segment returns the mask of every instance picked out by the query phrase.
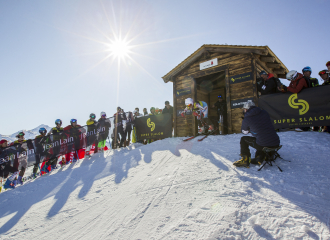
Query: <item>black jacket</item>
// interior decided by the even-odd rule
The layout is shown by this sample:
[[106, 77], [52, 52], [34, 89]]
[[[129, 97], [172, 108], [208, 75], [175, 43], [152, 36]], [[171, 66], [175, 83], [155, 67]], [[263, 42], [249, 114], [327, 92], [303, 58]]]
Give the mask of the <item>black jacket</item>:
[[222, 115], [226, 113], [226, 107], [227, 105], [225, 101], [224, 100], [221, 102], [218, 101], [214, 104], [217, 109], [217, 113], [220, 115]]
[[171, 105], [169, 109], [166, 107], [163, 109], [162, 114], [169, 113], [172, 115], [173, 115], [173, 108]]
[[241, 129], [245, 131], [250, 131], [250, 132], [256, 139], [256, 143], [261, 146], [266, 147], [274, 147], [279, 145], [280, 144], [280, 140], [273, 126], [269, 115], [265, 110], [261, 110], [260, 108], [252, 106], [246, 113], [245, 113]]
[[309, 78], [305, 76], [304, 77], [309, 88], [312, 87], [320, 86], [319, 85], [318, 79], [314, 78]]
[[[257, 88], [261, 95], [264, 95], [276, 93], [277, 85], [275, 82], [276, 78], [275, 80], [274, 77], [267, 79], [266, 81], [261, 78], [258, 78], [257, 81]], [[263, 87], [264, 86], [266, 87]]]

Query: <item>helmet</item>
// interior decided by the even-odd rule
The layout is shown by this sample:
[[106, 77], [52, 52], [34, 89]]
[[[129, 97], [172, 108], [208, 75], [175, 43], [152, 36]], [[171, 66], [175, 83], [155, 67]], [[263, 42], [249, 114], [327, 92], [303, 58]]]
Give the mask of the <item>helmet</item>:
[[169, 101], [165, 101], [165, 105], [170, 104]]
[[330, 64], [330, 61], [329, 60], [326, 64], [327, 68]]
[[311, 67], [307, 66], [303, 68], [302, 71], [303, 73], [307, 71], [311, 71], [309, 72], [312, 73], [312, 71]]
[[219, 98], [222, 99], [223, 98], [221, 94], [219, 95], [218, 96], [218, 100]]
[[157, 108], [155, 110], [157, 114], [159, 112], [159, 108]]
[[188, 98], [186, 99], [185, 100], [185, 104], [188, 108], [193, 107], [191, 106], [195, 103], [194, 102], [192, 98]]
[[248, 109], [253, 106], [255, 106], [254, 102], [252, 100], [248, 100], [248, 101], [244, 103], [243, 108], [244, 109]]
[[106, 113], [102, 111], [100, 114], [101, 117], [106, 117]]
[[0, 145], [2, 145], [4, 143], [9, 142], [5, 139], [3, 139], [0, 141]]
[[156, 108], [152, 107], [151, 106], [150, 111], [155, 110], [155, 109]]
[[61, 119], [56, 119], [55, 122], [56, 125], [59, 125], [57, 124], [62, 125], [62, 123]]
[[266, 75], [268, 74], [264, 71], [262, 71], [258, 74], [261, 76], [262, 75]]
[[117, 111], [121, 110], [121, 107], [118, 106], [117, 109]]
[[22, 131], [20, 132], [15, 136], [18, 138], [20, 137], [18, 136], [24, 136], [26, 134]]
[[286, 74], [286, 78], [290, 81], [292, 81], [296, 79], [298, 75], [298, 72], [296, 70], [292, 70], [290, 71]]
[[70, 122], [70, 124], [75, 123], [77, 123], [77, 120], [75, 119], [71, 119]]
[[39, 133], [42, 134], [46, 134], [47, 132], [47, 130], [46, 129], [42, 127], [42, 128], [39, 129]]
[[97, 116], [93, 113], [92, 113], [88, 116], [92, 119], [95, 119], [96, 117]]
[[319, 73], [320, 76], [324, 74], [330, 73], [327, 71], [329, 70], [321, 70]]

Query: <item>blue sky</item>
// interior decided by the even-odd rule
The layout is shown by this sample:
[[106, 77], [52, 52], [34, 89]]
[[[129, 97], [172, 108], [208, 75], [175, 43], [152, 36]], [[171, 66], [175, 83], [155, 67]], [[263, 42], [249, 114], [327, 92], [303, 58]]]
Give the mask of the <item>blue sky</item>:
[[[203, 44], [256, 45], [268, 45], [286, 66], [290, 70], [294, 69], [299, 71], [308, 64], [313, 70], [312, 76], [319, 78], [317, 72], [325, 68], [325, 63], [330, 60], [328, 27], [330, 2], [325, 0], [301, 1], [191, 1], [169, 1], [146, 0], [126, 1], [91, 0], [21, 1], [0, 1], [0, 31], [1, 35], [0, 54], [0, 73], [1, 95], [3, 102], [0, 123], [0, 134], [10, 134], [22, 129], [31, 129], [41, 124], [54, 125], [55, 119], [61, 118], [64, 126], [68, 125], [71, 118], [76, 118], [79, 124], [84, 125], [91, 112], [98, 115], [104, 110], [109, 117], [114, 114], [118, 105], [126, 111], [132, 111], [135, 107], [144, 108], [156, 107], [163, 108], [165, 100], [173, 101], [172, 83], [164, 83], [162, 77]], [[112, 57], [106, 58], [109, 54], [109, 42], [119, 35], [126, 36], [132, 47], [130, 57], [119, 60]]]

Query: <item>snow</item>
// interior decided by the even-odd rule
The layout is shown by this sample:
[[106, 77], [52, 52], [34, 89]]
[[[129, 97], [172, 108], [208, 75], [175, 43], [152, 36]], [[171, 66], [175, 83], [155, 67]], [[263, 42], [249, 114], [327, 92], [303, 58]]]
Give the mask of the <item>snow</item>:
[[45, 176], [29, 181], [13, 190], [8, 190], [0, 194], [0, 239], [7, 239], [330, 239], [329, 227], [330, 211], [329, 202], [330, 198], [329, 159], [330, 135], [325, 133], [311, 132], [281, 132], [279, 135], [283, 146], [279, 153], [287, 161], [276, 160], [283, 173], [275, 166], [265, 166], [260, 172], [258, 167], [253, 165], [249, 168], [236, 168], [231, 164], [239, 158], [239, 143], [242, 133], [223, 136], [210, 136], [200, 143], [197, 138], [184, 143], [181, 138], [171, 138], [155, 142], [148, 145], [134, 144], [127, 148], [97, 154], [92, 157], [56, 170]]
[[0, 139], [5, 139], [10, 142], [17, 140], [16, 136], [19, 132], [23, 131], [25, 134], [25, 139], [33, 139], [38, 135], [40, 134], [39, 131], [40, 128], [44, 127], [49, 132], [50, 129], [52, 128], [47, 125], [43, 124], [42, 124], [37, 127], [31, 130], [21, 130], [14, 133], [10, 135], [4, 135], [0, 134]]

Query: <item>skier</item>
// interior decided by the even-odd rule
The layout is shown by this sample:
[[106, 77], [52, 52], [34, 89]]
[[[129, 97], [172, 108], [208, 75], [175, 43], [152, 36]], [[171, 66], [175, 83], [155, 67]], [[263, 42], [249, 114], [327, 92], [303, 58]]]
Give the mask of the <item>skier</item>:
[[87, 120], [86, 125], [87, 123], [87, 145], [86, 149], [85, 154], [86, 157], [90, 157], [90, 151], [92, 147], [93, 144], [95, 144], [95, 148], [94, 153], [97, 153], [98, 151], [98, 144], [97, 137], [98, 127], [98, 123], [96, 120], [96, 115], [93, 113], [91, 113], [89, 117], [91, 117]]
[[329, 73], [328, 70], [323, 70], [319, 72], [320, 77], [324, 80], [324, 84], [323, 82], [322, 86], [327, 85], [329, 85], [330, 83]]
[[120, 141], [119, 148], [123, 147], [126, 140], [125, 137], [125, 133], [123, 124], [123, 120], [126, 120], [126, 115], [119, 106], [118, 108], [117, 106], [117, 111], [114, 115], [114, 119], [115, 127], [114, 131], [116, 132], [114, 134], [115, 138], [115, 142], [117, 142], [117, 137], [119, 132], [121, 138]]
[[106, 114], [105, 112], [101, 112], [100, 114], [101, 118], [98, 121], [99, 134], [98, 141], [98, 151], [104, 152], [105, 143], [106, 145], [106, 140], [109, 134], [109, 130], [111, 126], [111, 124], [110, 120], [106, 118]]
[[134, 116], [132, 112], [128, 112], [127, 116], [126, 125], [125, 133], [126, 141], [125, 146], [129, 146], [131, 138], [131, 133], [133, 129]]
[[185, 113], [189, 110], [193, 110], [193, 115], [197, 117], [198, 121], [198, 124], [200, 128], [199, 130], [199, 134], [206, 134], [208, 131], [211, 135], [214, 131], [214, 127], [212, 123], [208, 117], [208, 106], [206, 102], [202, 101], [198, 101], [194, 103], [194, 100], [191, 98], [187, 98], [186, 100], [185, 98], [185, 103], [186, 107], [182, 113], [181, 112], [182, 117], [185, 117]]
[[[8, 178], [9, 174], [12, 173], [13, 175], [18, 172], [18, 169], [15, 167], [11, 165], [11, 161], [9, 160], [11, 157], [13, 155], [17, 152], [8, 147], [8, 141], [4, 139], [3, 138], [0, 142], [0, 157], [3, 159], [7, 159], [8, 161], [1, 164], [0, 167], [0, 178], [2, 183], [2, 180]], [[5, 182], [6, 188], [10, 187], [13, 188], [16, 186], [16, 179], [13, 183], [7, 179], [6, 184]], [[1, 192], [1, 187], [3, 186], [0, 186], [0, 190]]]
[[[61, 119], [56, 119], [55, 122], [55, 127], [54, 127], [49, 131], [48, 135], [51, 136], [51, 139], [53, 143], [58, 142], [61, 140], [59, 139], [63, 139], [63, 133], [64, 129], [60, 126], [62, 126], [62, 122]], [[61, 145], [57, 143], [56, 143], [52, 149], [53, 151], [53, 155], [48, 162], [52, 167], [54, 169], [56, 168], [58, 157], [61, 151]]]
[[[39, 135], [35, 137], [36, 155], [35, 153], [36, 162], [34, 165], [32, 174], [33, 178], [36, 178], [37, 176], [37, 171], [39, 167], [40, 161], [41, 163], [45, 156], [45, 154], [43, 144], [45, 144], [49, 138], [46, 136], [47, 130], [44, 128], [40, 128], [39, 131], [40, 135]], [[45, 165], [45, 169], [47, 169], [46, 165], [48, 166], [52, 164], [53, 162], [51, 158]]]
[[302, 72], [307, 83], [308, 87], [314, 87], [319, 86], [319, 84], [318, 79], [314, 78], [311, 78], [311, 75], [312, 71], [311, 67], [307, 66], [302, 69]]
[[64, 128], [64, 132], [67, 136], [67, 138], [73, 137], [74, 139], [73, 143], [69, 143], [68, 146], [68, 151], [69, 153], [66, 155], [69, 157], [71, 153], [70, 152], [70, 150], [75, 150], [74, 156], [72, 161], [75, 162], [78, 160], [79, 160], [79, 152], [83, 143], [84, 139], [81, 139], [82, 134], [85, 132], [85, 128], [84, 130], [80, 125], [77, 124], [77, 120], [75, 119], [71, 119], [70, 121], [70, 125]]
[[268, 74], [264, 71], [259, 72], [260, 78], [257, 79], [257, 88], [261, 95], [264, 95], [276, 93], [277, 87], [277, 79], [275, 79], [273, 74], [270, 73]]
[[226, 112], [226, 102], [223, 101], [222, 95], [220, 95], [218, 96], [218, 100], [215, 104], [214, 103], [212, 108], [216, 108], [217, 110], [218, 119], [219, 127], [219, 133], [222, 134], [223, 134], [224, 130], [223, 131], [224, 123], [224, 119]]
[[151, 107], [150, 110], [150, 114], [148, 115], [157, 115], [156, 110], [154, 107]]
[[306, 81], [302, 74], [301, 74], [294, 70], [292, 70], [286, 74], [286, 78], [290, 81], [289, 87], [282, 85], [280, 90], [283, 92], [287, 92], [288, 91], [293, 93], [297, 93], [301, 92], [303, 88], [308, 88], [307, 82]]
[[[134, 112], [133, 110], [134, 119], [138, 118], [143, 117], [143, 115], [139, 113], [139, 108], [135, 108]], [[134, 125], [132, 137], [132, 143], [134, 143], [138, 142], [137, 139], [136, 132], [136, 128], [134, 123]], [[138, 141], [142, 143], [144, 141]]]
[[[241, 151], [241, 159], [232, 164], [238, 167], [249, 167], [250, 163], [255, 164], [261, 165], [264, 160], [265, 155], [262, 151], [263, 147], [269, 147], [271, 148], [279, 146], [280, 140], [272, 124], [269, 114], [265, 111], [255, 106], [254, 102], [250, 101], [243, 104], [243, 111], [244, 117], [241, 128], [243, 133], [246, 134], [251, 133], [253, 137], [249, 136], [243, 136], [240, 141]], [[255, 158], [251, 160], [251, 154], [249, 149], [249, 145], [257, 150], [255, 156]]]
[[[33, 144], [31, 143], [33, 142], [29, 141], [29, 147], [28, 145], [24, 146], [22, 146], [23, 142], [27, 144], [27, 140], [24, 139], [25, 134], [22, 130], [22, 132], [19, 132], [16, 136], [18, 139], [12, 143], [12, 147], [13, 145], [20, 153], [29, 149], [33, 149]], [[27, 165], [27, 156], [25, 155], [20, 155], [18, 159], [18, 161], [15, 161], [14, 166], [15, 168], [21, 166], [21, 171], [20, 169], [19, 175], [16, 182], [22, 185], [23, 184], [23, 180], [22, 179], [25, 173], [25, 172]], [[32, 146], [30, 145], [32, 144]]]

